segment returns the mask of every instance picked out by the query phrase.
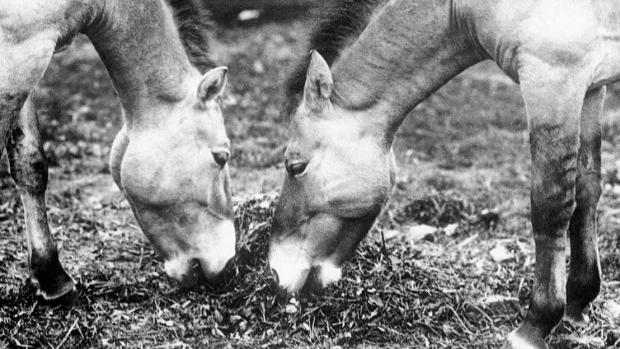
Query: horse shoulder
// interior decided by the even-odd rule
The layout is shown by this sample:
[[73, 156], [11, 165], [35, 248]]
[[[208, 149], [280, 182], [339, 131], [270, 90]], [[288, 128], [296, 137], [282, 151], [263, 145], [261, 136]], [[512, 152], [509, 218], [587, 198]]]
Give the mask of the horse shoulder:
[[95, 5], [96, 0], [31, 0], [27, 1], [17, 0], [4, 0], [0, 12], [0, 41], [5, 47], [11, 45], [17, 46], [35, 37], [43, 37], [57, 41], [61, 46], [70, 41], [78, 34], [85, 21], [86, 16]]

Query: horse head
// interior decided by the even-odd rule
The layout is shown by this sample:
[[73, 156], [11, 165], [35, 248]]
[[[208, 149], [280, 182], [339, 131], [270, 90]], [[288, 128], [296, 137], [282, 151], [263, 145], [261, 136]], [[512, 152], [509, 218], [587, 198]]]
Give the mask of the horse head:
[[301, 289], [320, 289], [340, 278], [342, 265], [352, 254], [358, 244], [370, 229], [375, 219], [379, 215], [393, 184], [394, 170], [391, 146], [386, 142], [380, 125], [362, 113], [345, 109], [332, 102], [334, 85], [328, 63], [316, 52], [312, 52], [301, 103], [290, 119], [289, 140], [285, 154], [286, 174], [275, 216], [269, 255], [269, 263], [277, 278], [280, 287], [292, 293]]
[[223, 117], [216, 98], [222, 93], [226, 82], [227, 68], [221, 67], [210, 70], [204, 75], [185, 84], [178, 96], [156, 106], [143, 108], [150, 116], [142, 120], [158, 120], [154, 122], [129, 122], [116, 138], [113, 146], [110, 166], [115, 181], [128, 200], [139, 224], [145, 234], [165, 260], [165, 270], [168, 275], [186, 285], [191, 285], [205, 278], [209, 281], [216, 281], [235, 253], [235, 235], [227, 161], [230, 156], [230, 143], [225, 131]]

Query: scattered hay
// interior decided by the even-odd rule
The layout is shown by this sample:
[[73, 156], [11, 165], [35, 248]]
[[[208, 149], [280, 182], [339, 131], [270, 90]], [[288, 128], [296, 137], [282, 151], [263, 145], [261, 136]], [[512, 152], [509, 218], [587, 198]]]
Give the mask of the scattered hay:
[[413, 200], [401, 207], [396, 213], [394, 217], [395, 221], [401, 224], [413, 221], [417, 223], [438, 226], [442, 226], [463, 221], [473, 220], [476, 210], [475, 205], [460, 195], [453, 193], [448, 194], [442, 193], [436, 193], [424, 197]]
[[[168, 347], [179, 348], [198, 347], [279, 348], [316, 346], [397, 345], [435, 348], [458, 347], [500, 347], [503, 334], [516, 326], [531, 291], [531, 275], [514, 261], [509, 261], [493, 272], [479, 268], [481, 259], [466, 258], [457, 250], [456, 255], [432, 257], [419, 253], [425, 245], [413, 246], [403, 241], [391, 241], [386, 246], [376, 232], [368, 237], [345, 268], [342, 280], [321, 295], [299, 295], [289, 298], [276, 294], [271, 287], [271, 278], [266, 262], [272, 215], [275, 208], [276, 196], [272, 194], [252, 197], [235, 205], [238, 249], [232, 282], [222, 289], [214, 290], [207, 286], [182, 291], [164, 275], [152, 249], [146, 244], [126, 246], [126, 255], [139, 269], [130, 274], [94, 266], [83, 266], [79, 301], [71, 308], [42, 306], [36, 301], [29, 286], [0, 292], [0, 347], [104, 347]], [[471, 204], [452, 198], [438, 196], [417, 201], [404, 210], [430, 222], [445, 223], [469, 218], [475, 210]], [[596, 339], [589, 343], [616, 342], [615, 331], [598, 316], [600, 309], [595, 309], [591, 326], [581, 332]], [[571, 342], [560, 335], [554, 342]], [[510, 292], [519, 289], [518, 299]]]
[[268, 241], [270, 233], [271, 222], [276, 202], [277, 196], [274, 192], [273, 194], [255, 196], [245, 201], [236, 203], [234, 208], [236, 213], [235, 220], [235, 225], [237, 233], [237, 258], [238, 264], [246, 266], [257, 266], [266, 261], [267, 255]]

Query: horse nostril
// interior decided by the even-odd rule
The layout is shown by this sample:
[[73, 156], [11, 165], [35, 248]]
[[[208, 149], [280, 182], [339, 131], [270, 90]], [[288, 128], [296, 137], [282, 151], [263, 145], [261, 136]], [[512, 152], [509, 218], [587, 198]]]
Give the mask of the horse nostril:
[[219, 151], [215, 152], [212, 152], [212, 155], [215, 161], [219, 166], [223, 168], [229, 159], [230, 155], [231, 154], [227, 151]]
[[293, 177], [298, 175], [304, 172], [308, 164], [308, 162], [295, 161], [296, 162], [289, 162], [287, 159], [285, 162], [285, 166], [289, 176]]
[[271, 281], [277, 285], [279, 285], [279, 279], [278, 274], [275, 269], [271, 268], [270, 269], [270, 277]]
[[323, 294], [325, 290], [323, 285], [319, 279], [320, 269], [321, 268], [313, 267], [310, 272], [303, 287], [302, 286], [302, 291], [309, 294], [319, 295]]

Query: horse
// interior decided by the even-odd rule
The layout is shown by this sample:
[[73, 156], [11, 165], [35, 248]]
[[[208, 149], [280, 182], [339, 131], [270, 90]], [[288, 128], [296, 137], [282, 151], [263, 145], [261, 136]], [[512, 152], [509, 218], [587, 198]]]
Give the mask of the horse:
[[[505, 338], [507, 348], [546, 348], [545, 338], [563, 317], [578, 322], [586, 321], [584, 311], [600, 292], [601, 274], [597, 242], [596, 208], [601, 194], [601, 118], [607, 85], [620, 78], [620, 5], [610, 0], [526, 0], [522, 1], [444, 0], [342, 0], [312, 36], [309, 62], [305, 60], [289, 80], [289, 97], [301, 99], [291, 110], [287, 148], [284, 155], [286, 172], [275, 214], [269, 250], [269, 262], [279, 287], [291, 292], [321, 289], [340, 278], [342, 266], [369, 230], [389, 196], [395, 173], [392, 145], [395, 133], [406, 116], [414, 107], [463, 70], [483, 60], [493, 60], [520, 87], [526, 108], [531, 154], [531, 223], [535, 244], [535, 280], [528, 311], [521, 324]], [[570, 241], [571, 254], [568, 277], [565, 268], [567, 234]]]
[[128, 201], [140, 228], [165, 261], [164, 268], [168, 276], [186, 285], [202, 282], [218, 282], [225, 267], [235, 254], [236, 241], [227, 162], [230, 156], [230, 146], [218, 100], [226, 85], [227, 67], [215, 67], [207, 55], [209, 28], [208, 16], [197, 1], [170, 0], [168, 4], [162, 0], [40, 0], [30, 1], [6, 0], [0, 6], [0, 151], [7, 148], [10, 170], [24, 207], [29, 267], [37, 295], [45, 302], [63, 301], [76, 295], [76, 284], [59, 262], [58, 251], [50, 233], [46, 215], [45, 196], [48, 174], [34, 106], [29, 96], [43, 75], [54, 53], [68, 47], [78, 34], [83, 33], [90, 39], [107, 69], [122, 104], [124, 125], [114, 140], [110, 156], [110, 168], [113, 179]]

